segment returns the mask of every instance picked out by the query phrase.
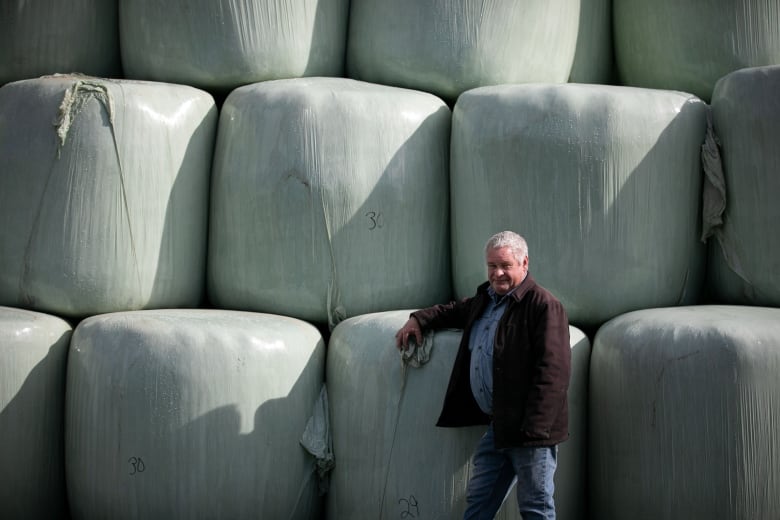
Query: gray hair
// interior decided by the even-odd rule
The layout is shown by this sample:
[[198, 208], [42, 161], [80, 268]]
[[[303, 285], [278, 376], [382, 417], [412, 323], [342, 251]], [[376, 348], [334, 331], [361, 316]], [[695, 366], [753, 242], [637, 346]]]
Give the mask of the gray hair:
[[518, 262], [522, 262], [523, 258], [528, 257], [528, 247], [524, 238], [518, 234], [511, 231], [502, 231], [490, 237], [485, 246], [485, 254], [486, 256], [489, 250], [505, 247], [508, 247], [512, 252]]

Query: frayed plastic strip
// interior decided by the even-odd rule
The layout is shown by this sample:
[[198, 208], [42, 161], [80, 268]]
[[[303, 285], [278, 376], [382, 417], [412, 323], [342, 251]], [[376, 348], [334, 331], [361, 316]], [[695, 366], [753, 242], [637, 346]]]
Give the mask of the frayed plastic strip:
[[704, 243], [709, 237], [714, 235], [717, 229], [721, 228], [723, 224], [723, 214], [726, 208], [726, 191], [725, 180], [720, 152], [720, 142], [713, 128], [711, 112], [707, 113], [707, 129], [704, 143], [701, 148], [701, 158], [704, 175], [704, 180], [702, 198], [703, 203], [702, 212], [702, 235], [701, 239]]
[[59, 116], [55, 125], [57, 129], [57, 134], [60, 141], [58, 151], [64, 146], [70, 129], [76, 118], [90, 99], [96, 99], [104, 106], [111, 126], [113, 131], [114, 119], [114, 110], [113, 99], [105, 85], [98, 81], [85, 79], [76, 81], [71, 87], [66, 90], [59, 108]]
[[720, 153], [720, 143], [714, 128], [710, 109], [707, 114], [707, 129], [704, 143], [701, 148], [701, 158], [704, 175], [704, 179], [702, 195], [702, 242], [713, 236], [717, 239], [724, 258], [729, 268], [751, 288], [753, 286], [742, 268], [737, 246], [734, 241], [724, 230], [725, 212], [727, 204], [727, 192], [722, 159]]
[[329, 406], [326, 386], [323, 384], [319, 395], [300, 441], [301, 445], [315, 458], [316, 473], [318, 478], [320, 496], [326, 494], [329, 488], [329, 473], [335, 464], [329, 415]]

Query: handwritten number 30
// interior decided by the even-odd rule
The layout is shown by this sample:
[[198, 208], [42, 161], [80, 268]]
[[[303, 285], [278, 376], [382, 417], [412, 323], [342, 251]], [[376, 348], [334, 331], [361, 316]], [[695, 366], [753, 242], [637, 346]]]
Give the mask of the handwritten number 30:
[[369, 230], [373, 230], [377, 228], [383, 228], [382, 214], [378, 212], [372, 211], [368, 211], [365, 215], [370, 221]]
[[144, 472], [145, 468], [145, 464], [141, 458], [134, 457], [130, 457], [127, 462], [132, 466], [132, 470], [128, 475], [135, 475], [136, 473], [140, 473]]

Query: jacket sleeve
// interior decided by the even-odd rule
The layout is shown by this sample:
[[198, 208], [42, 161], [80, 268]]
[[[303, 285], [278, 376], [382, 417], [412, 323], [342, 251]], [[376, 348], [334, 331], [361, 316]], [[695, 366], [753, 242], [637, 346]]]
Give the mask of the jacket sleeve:
[[410, 315], [417, 319], [423, 331], [434, 329], [448, 328], [463, 329], [466, 323], [468, 312], [472, 298], [465, 298], [459, 301], [455, 301], [445, 304], [435, 305], [431, 307], [414, 312]]
[[571, 353], [569, 336], [568, 319], [561, 302], [554, 300], [542, 307], [532, 336], [535, 365], [533, 369], [532, 382], [527, 400], [523, 423], [521, 428], [526, 436], [531, 439], [549, 439], [552, 426], [559, 414], [565, 412], [565, 406], [570, 377]]

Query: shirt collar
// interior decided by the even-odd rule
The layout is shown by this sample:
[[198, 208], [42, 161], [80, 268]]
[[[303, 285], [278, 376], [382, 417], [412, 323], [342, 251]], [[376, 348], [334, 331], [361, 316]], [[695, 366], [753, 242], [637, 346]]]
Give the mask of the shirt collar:
[[495, 304], [500, 304], [512, 294], [519, 286], [519, 285], [515, 287], [503, 295], [498, 295], [493, 288], [489, 285], [487, 289], [488, 294]]

